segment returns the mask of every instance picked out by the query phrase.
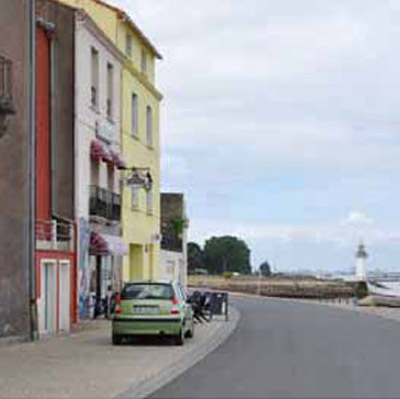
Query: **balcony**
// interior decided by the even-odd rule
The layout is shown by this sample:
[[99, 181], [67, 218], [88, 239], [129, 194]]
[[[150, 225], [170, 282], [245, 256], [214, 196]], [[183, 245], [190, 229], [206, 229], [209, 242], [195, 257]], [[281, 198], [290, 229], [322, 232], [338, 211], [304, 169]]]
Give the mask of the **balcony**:
[[115, 221], [120, 221], [121, 217], [121, 196], [117, 194], [113, 193], [111, 195], [111, 216], [110, 220]]
[[74, 252], [75, 248], [75, 230], [73, 222], [57, 220], [49, 220], [37, 219], [35, 223], [35, 230], [36, 250], [54, 250], [66, 252]]
[[89, 211], [91, 216], [99, 217], [111, 221], [120, 221], [121, 215], [121, 198], [119, 194], [112, 193], [104, 189], [97, 186], [90, 186], [90, 196]]

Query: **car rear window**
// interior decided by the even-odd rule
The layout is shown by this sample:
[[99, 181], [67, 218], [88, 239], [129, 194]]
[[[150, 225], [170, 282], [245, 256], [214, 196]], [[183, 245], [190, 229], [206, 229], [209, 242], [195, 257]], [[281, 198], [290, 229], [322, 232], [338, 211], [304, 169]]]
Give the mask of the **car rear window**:
[[174, 291], [171, 285], [165, 284], [128, 284], [123, 290], [121, 294], [121, 299], [150, 299], [167, 300], [171, 300], [174, 296]]

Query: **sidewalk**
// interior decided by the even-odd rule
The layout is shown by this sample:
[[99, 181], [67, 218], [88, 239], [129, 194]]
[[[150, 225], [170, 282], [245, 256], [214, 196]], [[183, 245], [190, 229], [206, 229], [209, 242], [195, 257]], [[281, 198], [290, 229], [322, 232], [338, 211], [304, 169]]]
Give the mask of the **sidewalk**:
[[226, 322], [221, 318], [216, 318], [210, 323], [197, 324], [194, 339], [188, 339], [183, 347], [175, 346], [166, 341], [155, 339], [128, 343], [121, 346], [111, 346], [110, 321], [95, 322], [94, 326], [86, 326], [82, 331], [67, 337], [61, 337], [43, 341], [0, 347], [0, 398], [16, 397], [75, 398], [107, 398], [119, 396], [130, 397], [144, 397], [168, 382], [200, 360], [221, 343], [232, 333], [239, 319], [239, 313], [231, 307], [230, 321]]

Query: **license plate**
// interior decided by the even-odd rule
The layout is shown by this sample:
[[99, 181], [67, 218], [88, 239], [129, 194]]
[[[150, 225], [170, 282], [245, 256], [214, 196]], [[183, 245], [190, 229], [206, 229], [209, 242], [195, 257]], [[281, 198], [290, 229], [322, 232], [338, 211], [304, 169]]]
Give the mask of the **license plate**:
[[159, 312], [159, 311], [158, 307], [152, 306], [134, 306], [133, 309], [133, 313], [138, 314], [158, 314]]

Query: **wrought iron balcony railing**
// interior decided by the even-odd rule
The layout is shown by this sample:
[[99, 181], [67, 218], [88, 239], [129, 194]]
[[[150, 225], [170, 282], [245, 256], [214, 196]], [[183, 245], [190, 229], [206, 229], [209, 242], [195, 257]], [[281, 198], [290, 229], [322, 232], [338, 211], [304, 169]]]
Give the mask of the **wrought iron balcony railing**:
[[101, 188], [97, 186], [90, 186], [90, 205], [89, 207], [90, 215], [94, 216], [98, 216], [108, 220], [115, 221], [120, 221], [121, 215], [121, 198], [119, 194], [112, 193], [105, 189]]
[[112, 207], [111, 211], [111, 215], [110, 219], [113, 221], [120, 221], [121, 217], [121, 196], [117, 194], [113, 193], [112, 192], [111, 197], [112, 201], [111, 206]]

